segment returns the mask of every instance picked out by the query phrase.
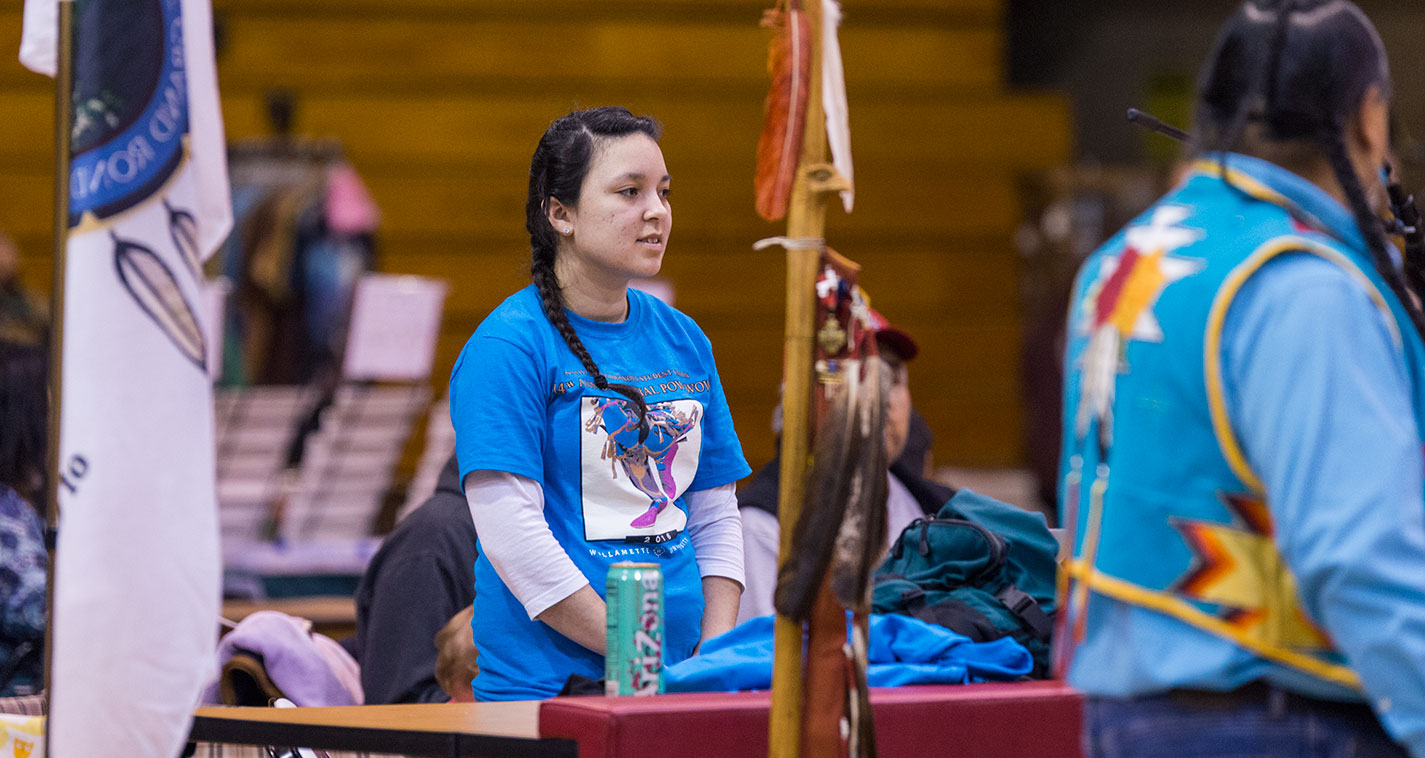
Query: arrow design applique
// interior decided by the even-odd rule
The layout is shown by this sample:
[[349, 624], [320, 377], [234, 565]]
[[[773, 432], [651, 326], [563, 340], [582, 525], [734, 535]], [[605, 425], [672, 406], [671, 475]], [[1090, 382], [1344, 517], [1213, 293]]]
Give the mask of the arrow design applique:
[[1221, 606], [1220, 616], [1250, 639], [1261, 643], [1296, 648], [1328, 648], [1329, 643], [1325, 635], [1305, 614], [1300, 606], [1295, 579], [1283, 562], [1272, 538], [1273, 528], [1264, 500], [1245, 494], [1223, 494], [1219, 497], [1232, 513], [1234, 524], [1223, 524], [1184, 519], [1174, 520], [1173, 525], [1183, 536], [1194, 556], [1192, 567], [1174, 584], [1173, 591], [1189, 598]]

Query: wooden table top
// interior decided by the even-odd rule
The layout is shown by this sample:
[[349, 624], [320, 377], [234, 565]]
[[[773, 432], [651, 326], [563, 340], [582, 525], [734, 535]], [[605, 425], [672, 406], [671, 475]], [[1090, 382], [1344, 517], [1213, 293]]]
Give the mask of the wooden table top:
[[229, 599], [222, 602], [222, 614], [228, 619], [238, 621], [255, 612], [262, 610], [275, 610], [313, 621], [314, 625], [354, 624], [356, 614], [354, 598], [350, 596], [316, 596], [312, 597], [277, 598], [260, 600], [247, 600]]
[[539, 738], [538, 723], [539, 701], [509, 702], [354, 706], [344, 707], [270, 708], [260, 707], [208, 707], [197, 709], [196, 716], [201, 717], [241, 720], [268, 723], [305, 724], [323, 726], [434, 732], [452, 732], [532, 739]]
[[[643, 758], [660, 754], [697, 758], [764, 755], [770, 693], [764, 692], [677, 694], [649, 698], [559, 697], [548, 701], [301, 708], [211, 707], [198, 709], [191, 737], [196, 741], [304, 747], [449, 758]], [[1025, 755], [1077, 758], [1081, 696], [1059, 681], [872, 689], [882, 755], [942, 757], [947, 745], [960, 740], [956, 753], [984, 758], [1020, 758]]]
[[570, 739], [541, 739], [539, 733], [539, 702], [515, 702], [280, 708], [248, 707], [208, 707], [197, 709], [191, 736], [194, 741], [266, 745], [298, 745], [315, 748], [429, 756], [545, 756], [571, 758], [577, 754], [577, 745]]

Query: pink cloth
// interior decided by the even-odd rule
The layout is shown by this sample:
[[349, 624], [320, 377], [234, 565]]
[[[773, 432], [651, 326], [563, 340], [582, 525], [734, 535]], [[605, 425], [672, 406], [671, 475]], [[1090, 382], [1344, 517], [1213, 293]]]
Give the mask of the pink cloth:
[[[334, 706], [357, 705], [364, 703], [358, 664], [337, 642], [324, 635], [311, 632], [311, 621], [276, 611], [259, 611], [248, 616], [219, 642], [217, 659], [221, 668], [235, 653], [244, 652], [260, 656], [270, 680], [298, 706]], [[213, 704], [220, 702], [218, 682], [214, 682], [204, 693], [203, 702]]]
[[326, 224], [332, 232], [343, 235], [354, 235], [374, 232], [380, 220], [380, 211], [369, 191], [353, 167], [345, 163], [340, 163], [328, 169], [325, 203]]

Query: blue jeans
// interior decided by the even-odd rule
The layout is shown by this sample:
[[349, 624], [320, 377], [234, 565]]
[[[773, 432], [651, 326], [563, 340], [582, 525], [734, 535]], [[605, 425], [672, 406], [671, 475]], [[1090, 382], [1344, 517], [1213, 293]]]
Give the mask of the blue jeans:
[[1085, 758], [1409, 758], [1405, 750], [1389, 738], [1366, 706], [1308, 701], [1276, 691], [1257, 698], [1201, 694], [1168, 694], [1132, 699], [1087, 698], [1084, 707], [1083, 751]]

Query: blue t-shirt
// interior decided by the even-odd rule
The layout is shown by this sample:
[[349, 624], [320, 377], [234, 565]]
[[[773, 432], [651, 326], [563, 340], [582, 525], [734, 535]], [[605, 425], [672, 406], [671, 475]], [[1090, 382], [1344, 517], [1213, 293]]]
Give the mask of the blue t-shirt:
[[[665, 657], [670, 664], [688, 657], [699, 640], [703, 602], [700, 576], [686, 528], [688, 516], [682, 493], [729, 484], [751, 473], [738, 441], [707, 338], [690, 318], [641, 291], [628, 291], [629, 316], [621, 323], [596, 322], [568, 313], [568, 319], [607, 380], [639, 388], [648, 406], [648, 433], [641, 442], [631, 401], [615, 391], [601, 391], [542, 312], [538, 294], [532, 285], [508, 298], [488, 316], [465, 346], [453, 369], [450, 396], [461, 478], [476, 470], [502, 471], [529, 478], [543, 486], [544, 515], [556, 540], [602, 597], [609, 566], [620, 561], [659, 563], [665, 582]], [[480, 653], [480, 673], [473, 686], [480, 700], [542, 699], [555, 695], [571, 673], [600, 679], [604, 659], [530, 617], [490, 565], [482, 548], [476, 563], [475, 644]]]

